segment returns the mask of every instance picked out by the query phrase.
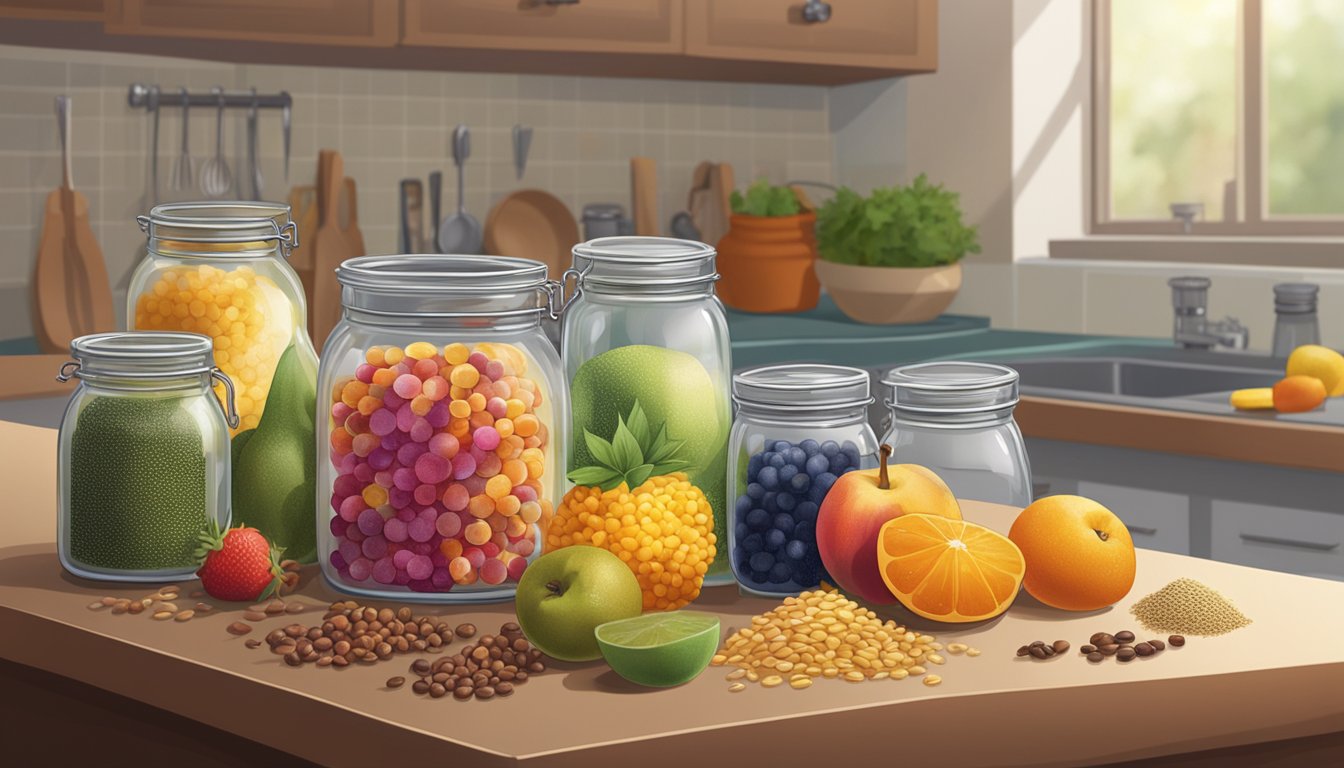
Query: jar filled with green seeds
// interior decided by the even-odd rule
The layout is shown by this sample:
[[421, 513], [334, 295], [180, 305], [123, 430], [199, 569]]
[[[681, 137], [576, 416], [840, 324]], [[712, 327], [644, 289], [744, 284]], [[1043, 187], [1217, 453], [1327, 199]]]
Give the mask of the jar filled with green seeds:
[[[197, 538], [211, 520], [224, 528], [230, 522], [229, 427], [238, 425], [230, 381], [214, 364], [210, 338], [192, 333], [160, 332], [124, 332], [83, 336], [71, 342], [71, 361], [61, 366], [59, 380], [81, 379], [61, 422], [58, 452], [58, 554], [63, 567], [74, 575], [94, 579], [125, 581], [153, 581], [190, 575], [195, 571]], [[211, 387], [216, 380], [227, 388], [228, 419]]]

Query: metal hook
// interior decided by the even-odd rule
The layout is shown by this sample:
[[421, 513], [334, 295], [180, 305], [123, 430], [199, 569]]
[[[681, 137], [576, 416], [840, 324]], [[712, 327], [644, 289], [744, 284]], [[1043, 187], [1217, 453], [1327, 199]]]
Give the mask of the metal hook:
[[[542, 287], [548, 296], [547, 307], [547, 312], [549, 319], [558, 321], [582, 292], [582, 283], [585, 272], [570, 268], [563, 273], [560, 281], [547, 280]], [[574, 281], [574, 288], [572, 292], [567, 289], [571, 276]]]
[[235, 403], [235, 390], [231, 380], [219, 367], [211, 367], [210, 377], [224, 386], [227, 394], [225, 405], [226, 422], [231, 429], [236, 429], [240, 422]]
[[67, 382], [78, 374], [80, 367], [80, 363], [76, 361], [66, 361], [60, 368], [56, 380], [63, 383]]

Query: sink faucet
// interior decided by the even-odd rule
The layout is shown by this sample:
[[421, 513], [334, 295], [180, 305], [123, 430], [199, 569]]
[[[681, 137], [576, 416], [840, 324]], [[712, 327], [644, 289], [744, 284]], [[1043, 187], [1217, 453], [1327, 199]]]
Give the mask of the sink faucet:
[[1185, 276], [1170, 279], [1175, 317], [1173, 337], [1177, 346], [1190, 349], [1209, 349], [1220, 347], [1242, 350], [1247, 349], [1249, 332], [1236, 318], [1229, 317], [1216, 321], [1210, 321], [1207, 317], [1207, 299], [1211, 281], [1204, 277]]

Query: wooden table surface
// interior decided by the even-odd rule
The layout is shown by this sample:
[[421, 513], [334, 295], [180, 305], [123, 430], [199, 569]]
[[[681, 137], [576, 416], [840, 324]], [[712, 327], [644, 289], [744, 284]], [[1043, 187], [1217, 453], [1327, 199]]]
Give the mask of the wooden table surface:
[[[383, 688], [388, 676], [405, 675], [413, 654], [373, 665], [344, 668], [288, 667], [263, 648], [252, 650], [225, 631], [242, 607], [222, 605], [212, 613], [182, 624], [86, 609], [88, 602], [104, 595], [141, 596], [150, 588], [84, 581], [62, 572], [55, 553], [55, 431], [0, 422], [0, 487], [7, 489], [0, 574], [0, 658], [69, 677], [321, 764], [356, 766], [429, 759], [445, 765], [645, 766], [846, 764], [875, 761], [954, 766], [1099, 764], [1328, 734], [1334, 750], [1344, 722], [1344, 584], [1141, 550], [1135, 588], [1117, 607], [1089, 614], [1064, 613], [1042, 606], [1024, 593], [1006, 615], [969, 627], [938, 625], [895, 610], [890, 615], [913, 628], [983, 649], [981, 657], [948, 656], [939, 687], [926, 687], [914, 679], [853, 684], [823, 679], [808, 690], [749, 688], [730, 694], [719, 667], [674, 690], [647, 690], [626, 683], [602, 664], [559, 665], [530, 680], [508, 699], [460, 702]], [[1180, 576], [1195, 578], [1229, 596], [1255, 623], [1221, 638], [1191, 637], [1187, 646], [1127, 664], [1091, 664], [1072, 652], [1041, 663], [1015, 657], [1016, 647], [1034, 640], [1067, 639], [1076, 649], [1095, 631], [1141, 630], [1127, 610], [1134, 601]], [[707, 590], [694, 607], [721, 615], [725, 634], [776, 603], [739, 596], [733, 587]], [[326, 601], [340, 598], [309, 568], [299, 594], [314, 609], [261, 622], [250, 636], [259, 638], [276, 625], [317, 620]], [[430, 606], [423, 611], [490, 630], [513, 617], [510, 604], [487, 606]], [[965, 517], [1006, 531], [1016, 511], [1010, 508], [966, 501]], [[198, 583], [184, 581], [184, 597]]]

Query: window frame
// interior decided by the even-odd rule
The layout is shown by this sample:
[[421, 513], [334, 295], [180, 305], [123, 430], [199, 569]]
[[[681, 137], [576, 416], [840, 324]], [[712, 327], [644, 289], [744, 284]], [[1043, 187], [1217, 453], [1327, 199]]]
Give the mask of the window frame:
[[1088, 232], [1095, 235], [1314, 236], [1344, 235], [1344, 215], [1294, 216], [1270, 216], [1267, 209], [1268, 195], [1264, 171], [1268, 150], [1265, 140], [1265, 118], [1266, 85], [1264, 75], [1263, 0], [1239, 0], [1238, 43], [1238, 85], [1236, 161], [1236, 221], [1194, 221], [1188, 233], [1183, 223], [1174, 219], [1110, 219], [1110, 28], [1113, 0], [1093, 0], [1092, 46], [1091, 148], [1092, 201], [1089, 210]]

